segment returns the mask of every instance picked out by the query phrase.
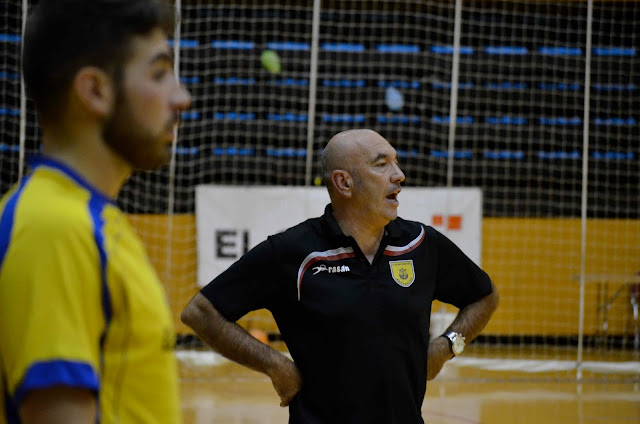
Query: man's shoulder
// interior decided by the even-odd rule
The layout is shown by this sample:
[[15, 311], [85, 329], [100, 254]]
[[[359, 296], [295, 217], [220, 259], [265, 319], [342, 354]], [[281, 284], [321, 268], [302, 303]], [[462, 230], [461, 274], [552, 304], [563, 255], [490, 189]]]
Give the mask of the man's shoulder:
[[418, 221], [409, 220], [401, 217], [397, 217], [392, 223], [391, 228], [394, 236], [401, 238], [414, 238], [424, 232], [429, 231], [430, 227]]
[[[9, 210], [4, 208], [0, 232], [6, 239], [7, 243], [3, 252], [3, 270], [13, 267], [20, 273], [25, 267], [42, 266], [52, 263], [69, 263], [72, 258], [80, 262], [92, 263], [98, 254], [95, 239], [95, 230], [87, 202], [66, 196], [50, 197], [41, 197], [42, 189], [32, 190], [26, 185], [23, 191], [13, 193], [15, 201]], [[54, 278], [52, 273], [48, 278]], [[37, 262], [33, 262], [37, 257]]]
[[[92, 225], [88, 207], [89, 195], [84, 193], [80, 190], [74, 191], [51, 182], [47, 177], [37, 173], [30, 178], [24, 186], [7, 194], [2, 213], [12, 213], [11, 222], [13, 228], [20, 228], [20, 233], [34, 233], [40, 238], [45, 238], [49, 235], [54, 235], [59, 238], [79, 232], [92, 232]], [[12, 211], [5, 210], [10, 201], [14, 203]]]
[[393, 222], [393, 228], [392, 239], [395, 245], [402, 246], [413, 246], [413, 250], [419, 247], [426, 248], [429, 246], [438, 246], [447, 240], [447, 237], [432, 226], [423, 223], [418, 221], [409, 220], [398, 217]]
[[416, 221], [400, 218], [402, 217], [397, 217], [393, 222], [397, 225], [397, 229], [401, 232], [407, 237], [411, 237], [421, 233], [424, 229], [425, 238], [436, 238], [442, 235], [438, 230], [431, 226], [418, 221]]
[[303, 236], [312, 235], [321, 235], [321, 217], [313, 217], [315, 218], [310, 218], [284, 230], [272, 236], [272, 237], [276, 237], [281, 240], [288, 241], [296, 240]]
[[310, 252], [331, 249], [335, 243], [322, 222], [322, 217], [314, 217], [306, 220], [279, 233], [270, 236], [269, 239], [272, 248], [278, 252], [285, 253], [291, 257], [298, 258], [299, 255], [305, 256]]

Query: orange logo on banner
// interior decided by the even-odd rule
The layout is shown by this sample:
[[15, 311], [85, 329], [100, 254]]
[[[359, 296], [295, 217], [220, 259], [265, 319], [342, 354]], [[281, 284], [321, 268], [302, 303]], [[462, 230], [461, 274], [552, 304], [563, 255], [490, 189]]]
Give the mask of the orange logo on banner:
[[[462, 215], [449, 215], [447, 218], [447, 230], [461, 230], [462, 226]], [[444, 215], [433, 215], [432, 220], [432, 225], [435, 227], [444, 226]]]

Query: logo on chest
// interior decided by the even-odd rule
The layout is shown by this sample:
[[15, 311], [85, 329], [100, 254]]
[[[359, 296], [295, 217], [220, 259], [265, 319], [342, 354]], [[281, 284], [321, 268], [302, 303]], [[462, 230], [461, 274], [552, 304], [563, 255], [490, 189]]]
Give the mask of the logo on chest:
[[412, 260], [405, 260], [401, 261], [389, 261], [391, 272], [393, 278], [396, 283], [403, 287], [408, 287], [414, 282], [415, 278], [414, 269]]
[[329, 273], [340, 273], [349, 272], [350, 268], [349, 267], [345, 265], [339, 266], [331, 266], [327, 267], [327, 266], [323, 264], [312, 268], [313, 272], [314, 271], [313, 275], [315, 275], [321, 272], [325, 271]]

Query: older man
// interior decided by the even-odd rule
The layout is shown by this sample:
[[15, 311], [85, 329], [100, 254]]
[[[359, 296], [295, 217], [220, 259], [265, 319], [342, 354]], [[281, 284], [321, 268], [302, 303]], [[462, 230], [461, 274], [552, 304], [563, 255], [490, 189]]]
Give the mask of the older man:
[[[428, 380], [437, 375], [446, 361], [463, 350], [464, 344], [477, 336], [497, 307], [498, 295], [488, 276], [445, 237], [431, 227], [397, 217], [401, 185], [405, 177], [398, 164], [396, 151], [385, 138], [371, 130], [350, 130], [338, 134], [329, 141], [322, 156], [322, 172], [331, 200], [322, 217], [308, 220], [262, 242], [205, 287], [190, 301], [181, 318], [215, 350], [230, 359], [268, 375], [280, 397], [282, 406], [289, 405], [290, 423], [297, 424], [373, 424], [422, 424], [421, 410]], [[272, 312], [294, 361], [255, 340], [234, 322], [250, 311], [266, 307]], [[432, 302], [435, 298], [461, 308], [459, 314], [447, 332], [430, 343], [428, 330]]]

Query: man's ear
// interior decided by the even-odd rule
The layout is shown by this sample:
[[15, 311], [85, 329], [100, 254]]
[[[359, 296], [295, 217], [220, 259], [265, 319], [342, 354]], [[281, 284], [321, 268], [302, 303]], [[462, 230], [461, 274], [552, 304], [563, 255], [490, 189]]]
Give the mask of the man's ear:
[[347, 171], [341, 170], [334, 170], [331, 175], [331, 181], [335, 188], [336, 192], [343, 196], [348, 197], [352, 197], [353, 181], [351, 175]]
[[103, 117], [110, 114], [113, 104], [115, 95], [113, 81], [111, 77], [101, 69], [94, 67], [88, 66], [80, 69], [75, 76], [72, 85], [73, 94], [79, 103], [88, 113]]

